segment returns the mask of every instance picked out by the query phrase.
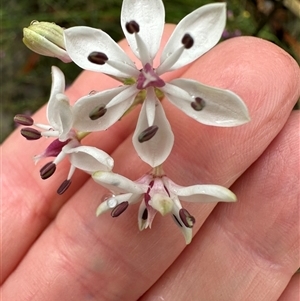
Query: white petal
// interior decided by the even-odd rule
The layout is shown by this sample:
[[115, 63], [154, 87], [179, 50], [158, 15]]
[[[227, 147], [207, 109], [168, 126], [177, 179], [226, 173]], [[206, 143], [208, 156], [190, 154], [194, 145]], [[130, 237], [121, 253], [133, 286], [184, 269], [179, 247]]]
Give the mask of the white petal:
[[151, 89], [147, 89], [147, 92], [146, 99], [150, 99], [147, 101], [145, 101], [146, 119], [147, 117], [148, 126], [152, 126], [154, 122], [156, 109], [156, 101], [152, 101], [157, 98], [156, 97], [155, 94], [154, 89], [150, 88]]
[[148, 185], [146, 185], [138, 184], [123, 176], [112, 172], [98, 171], [93, 174], [92, 177], [94, 181], [110, 190], [111, 191], [115, 193], [122, 193], [129, 192], [135, 194], [142, 194], [146, 192], [148, 187]]
[[59, 137], [61, 141], [67, 140], [66, 136], [72, 127], [73, 121], [72, 109], [69, 103], [69, 100], [66, 95], [62, 94], [65, 92], [65, 80], [64, 75], [60, 69], [54, 66], [53, 65], [52, 69], [52, 83], [51, 92], [47, 107], [47, 113], [46, 111], [48, 121], [53, 129], [59, 132], [60, 137]]
[[89, 146], [79, 146], [74, 148], [68, 148], [64, 147], [63, 150], [65, 153], [69, 154], [69, 159], [72, 165], [86, 172], [91, 173], [101, 170], [108, 171], [112, 170], [114, 163], [113, 159], [109, 155], [103, 151], [95, 147]]
[[148, 226], [148, 217], [147, 219], [143, 219], [143, 216], [146, 209], [146, 206], [144, 201], [143, 200], [140, 204], [138, 214], [138, 227], [140, 231], [141, 231], [147, 228]]
[[[122, 87], [115, 88], [108, 90], [85, 96], [80, 99], [75, 103], [73, 107], [74, 121], [74, 128], [80, 131], [96, 131], [105, 130], [113, 124], [120, 119], [125, 112], [130, 106], [134, 100], [135, 96], [135, 86], [120, 86]], [[105, 106], [117, 97], [121, 100], [113, 106], [109, 107], [104, 115], [93, 121], [89, 116], [92, 111], [97, 107], [101, 106]]]
[[[184, 111], [187, 115], [204, 124], [222, 127], [229, 127], [241, 125], [250, 121], [248, 110], [244, 102], [238, 95], [231, 91], [212, 87], [204, 85], [196, 81], [187, 79], [176, 79], [165, 85], [162, 89], [165, 94], [172, 103], [177, 106], [180, 110]], [[196, 97], [199, 97], [203, 99], [205, 103], [204, 107], [201, 111], [197, 111], [192, 108], [191, 103], [195, 101]]]
[[106, 200], [99, 205], [96, 211], [96, 216], [98, 216], [103, 213], [113, 209], [115, 207], [119, 204], [125, 202], [129, 202], [132, 197], [132, 193], [126, 193], [128, 194], [123, 194], [115, 196], [112, 196], [115, 202], [115, 206], [111, 207], [108, 201]]
[[52, 81], [51, 91], [50, 100], [52, 95], [56, 95], [58, 93], [64, 93], [65, 91], [65, 78], [63, 73], [58, 67], [54, 66], [53, 65], [51, 69]]
[[219, 201], [228, 202], [235, 202], [237, 199], [234, 193], [228, 189], [222, 186], [216, 185], [195, 185], [187, 187], [181, 187], [173, 183], [172, 188], [172, 193], [177, 194], [181, 201], [196, 202], [204, 203], [215, 202], [221, 202]]
[[[147, 98], [143, 104], [139, 117], [135, 131], [132, 139], [135, 149], [142, 160], [151, 166], [155, 167], [161, 164], [166, 160], [170, 153], [172, 149], [174, 142], [174, 136], [170, 126], [169, 122], [166, 117], [165, 113], [161, 104], [157, 99], [151, 99]], [[154, 125], [158, 126], [158, 130], [154, 136], [149, 140], [141, 143], [137, 140], [142, 131], [146, 130], [149, 126], [147, 121], [146, 102], [148, 101], [156, 101], [156, 105], [155, 116], [153, 124]]]
[[193, 46], [189, 49], [185, 49], [182, 55], [172, 67], [168, 71], [174, 70], [179, 68], [192, 62], [216, 45], [220, 38], [224, 29], [226, 21], [226, 3], [214, 3], [212, 4], [205, 5], [194, 11], [181, 20], [174, 30], [163, 51], [161, 57], [161, 64], [175, 51], [183, 46], [181, 41], [184, 35], [188, 34], [193, 38], [194, 42]]
[[183, 207], [177, 207], [174, 203], [174, 206], [172, 212], [172, 217], [175, 223], [179, 228], [184, 236], [186, 244], [189, 244], [192, 240], [192, 228], [188, 227], [187, 228], [181, 220], [181, 219], [179, 215], [179, 210]]
[[[139, 73], [134, 64], [124, 51], [121, 48], [111, 37], [101, 30], [83, 26], [68, 28], [64, 31], [66, 50], [73, 61], [82, 68], [87, 70], [105, 73], [117, 77], [125, 78], [138, 75]], [[93, 52], [99, 52], [104, 53], [113, 64], [119, 65], [119, 67], [114, 68], [107, 63], [100, 65], [88, 61], [88, 56]]]
[[[140, 50], [136, 42], [135, 35], [127, 32], [126, 27], [126, 22], [134, 21], [138, 23], [140, 30], [138, 34], [144, 43], [148, 50], [150, 59], [153, 60], [159, 48], [162, 34], [164, 27], [165, 13], [164, 6], [161, 0], [138, 0], [134, 1], [130, 0], [124, 0], [123, 2], [121, 14], [121, 24], [123, 31], [130, 46], [134, 54], [140, 59], [143, 54], [139, 53]], [[148, 62], [151, 64], [153, 62]]]
[[56, 115], [52, 115], [50, 124], [54, 127], [53, 128], [59, 131], [59, 139], [60, 141], [64, 141], [68, 139], [69, 137], [69, 133], [73, 125], [73, 115], [72, 108], [69, 103], [69, 99], [63, 94], [57, 94], [56, 97], [57, 101], [55, 106], [53, 106], [52, 113], [56, 113]]

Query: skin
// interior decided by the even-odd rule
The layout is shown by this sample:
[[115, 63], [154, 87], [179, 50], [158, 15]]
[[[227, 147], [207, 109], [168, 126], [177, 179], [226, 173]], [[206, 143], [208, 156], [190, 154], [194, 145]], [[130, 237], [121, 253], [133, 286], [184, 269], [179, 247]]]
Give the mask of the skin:
[[[71, 187], [62, 197], [56, 194], [57, 188], [67, 176], [69, 166], [68, 159], [60, 163], [54, 176], [45, 181], [40, 179], [39, 170], [47, 160], [35, 166], [29, 158], [41, 152], [50, 142], [46, 139], [30, 142], [24, 140], [17, 129], [2, 145], [3, 162], [2, 189], [2, 282], [1, 293], [4, 300], [32, 301], [65, 300], [140, 300], [144, 301], [177, 300], [229, 300], [283, 301], [296, 300], [299, 293], [299, 274], [294, 275], [299, 265], [299, 112], [290, 113], [300, 94], [300, 77], [298, 64], [281, 49], [266, 41], [249, 37], [240, 37], [223, 42], [189, 66], [164, 76], [165, 81], [177, 77], [191, 78], [212, 86], [229, 89], [241, 96], [249, 108], [251, 123], [233, 128], [210, 127], [200, 124], [186, 116], [166, 100], [162, 102], [175, 134], [175, 143], [172, 153], [164, 165], [165, 172], [173, 181], [181, 185], [204, 183], [219, 184], [230, 188], [238, 197], [238, 203], [199, 204], [182, 203], [196, 219], [193, 242], [187, 247], [179, 230], [170, 217], [156, 216], [152, 229], [139, 232], [137, 225], [137, 205], [130, 206], [122, 215], [114, 219], [108, 213], [96, 218], [95, 211], [107, 191], [82, 172], [76, 170]], [[112, 155], [115, 161], [114, 171], [134, 180], [149, 171], [149, 167], [140, 161], [133, 148], [131, 140], [138, 114], [139, 107], [105, 132], [91, 134], [83, 140], [84, 144], [97, 146]], [[93, 90], [103, 90], [116, 86], [117, 82], [101, 74], [83, 72], [67, 92], [72, 103], [81, 96]], [[45, 106], [33, 116], [36, 121], [45, 122]], [[163, 46], [175, 26], [167, 24], [162, 44]], [[130, 54], [125, 40], [119, 43]]]

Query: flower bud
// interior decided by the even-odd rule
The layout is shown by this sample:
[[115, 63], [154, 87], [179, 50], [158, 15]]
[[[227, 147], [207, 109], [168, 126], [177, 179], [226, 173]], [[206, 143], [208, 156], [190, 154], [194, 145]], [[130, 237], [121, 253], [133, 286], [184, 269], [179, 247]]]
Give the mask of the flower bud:
[[23, 29], [23, 43], [31, 50], [41, 55], [53, 57], [57, 57], [64, 62], [67, 63], [72, 61], [65, 49], [65, 46], [63, 32], [63, 28], [62, 28], [54, 23], [46, 22], [32, 21], [29, 27]]

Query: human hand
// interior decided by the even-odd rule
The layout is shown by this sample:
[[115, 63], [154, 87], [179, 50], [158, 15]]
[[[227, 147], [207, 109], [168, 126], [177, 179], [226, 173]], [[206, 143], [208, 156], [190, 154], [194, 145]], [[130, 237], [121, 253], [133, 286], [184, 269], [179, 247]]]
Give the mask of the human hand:
[[[175, 135], [175, 143], [172, 153], [164, 165], [164, 169], [170, 178], [181, 185], [189, 185], [201, 182], [219, 184], [228, 187], [238, 196], [238, 202], [230, 204], [188, 204], [187, 208], [197, 219], [193, 229], [194, 237], [191, 245], [186, 246], [178, 230], [170, 218], [157, 216], [152, 229], [139, 232], [136, 225], [137, 206], [129, 207], [126, 212], [114, 220], [108, 213], [96, 218], [95, 211], [106, 191], [79, 170], [74, 174], [72, 186], [61, 196], [56, 194], [57, 188], [65, 178], [68, 168], [68, 162], [62, 162], [52, 178], [42, 182], [39, 176], [40, 165], [34, 167], [29, 158], [43, 150], [50, 141], [27, 142], [16, 130], [2, 146], [3, 161], [2, 190], [2, 294], [3, 300], [138, 300], [264, 300], [296, 300], [298, 275], [292, 276], [299, 266], [299, 190], [299, 112], [290, 112], [299, 95], [299, 67], [289, 56], [273, 44], [255, 38], [243, 37], [226, 41], [217, 46], [188, 67], [166, 74], [165, 78], [186, 77], [217, 87], [230, 89], [242, 97], [250, 111], [251, 122], [243, 126], [231, 128], [217, 128], [205, 126], [189, 118], [168, 102], [162, 102]], [[146, 164], [141, 164], [132, 146], [131, 137], [139, 113], [136, 109], [107, 131], [89, 135], [82, 143], [94, 145], [112, 155], [116, 162], [114, 171], [134, 180], [149, 170]], [[101, 74], [84, 72], [67, 92], [72, 102], [94, 89], [103, 90], [116, 86], [117, 82]], [[166, 27], [162, 47], [173, 29], [171, 25]], [[45, 107], [34, 116], [38, 120], [45, 118]], [[129, 52], [126, 42], [121, 41], [122, 48]]]

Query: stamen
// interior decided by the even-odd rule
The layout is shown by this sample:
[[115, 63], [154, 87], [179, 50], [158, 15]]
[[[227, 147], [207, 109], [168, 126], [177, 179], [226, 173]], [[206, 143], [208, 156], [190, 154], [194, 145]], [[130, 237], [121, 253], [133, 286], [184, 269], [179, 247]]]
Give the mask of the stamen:
[[92, 120], [96, 120], [103, 116], [104, 116], [107, 111], [107, 110], [104, 105], [101, 105], [97, 106], [94, 110], [93, 109], [89, 115], [90, 119]]
[[117, 217], [125, 211], [129, 205], [129, 203], [127, 202], [123, 202], [121, 203], [114, 208], [111, 212], [111, 216], [113, 217]]
[[191, 107], [196, 111], [201, 111], [205, 106], [205, 102], [202, 98], [198, 97], [196, 97], [194, 102], [191, 102]]
[[21, 135], [27, 139], [28, 140], [39, 140], [37, 139], [41, 138], [41, 132], [40, 132], [37, 130], [33, 128], [27, 127], [26, 128], [22, 128], [21, 131]]
[[192, 38], [190, 34], [186, 33], [183, 37], [181, 41], [185, 48], [188, 49], [192, 47], [194, 43], [194, 39]]
[[65, 180], [60, 186], [57, 191], [58, 194], [61, 195], [68, 189], [71, 184], [71, 180]]
[[56, 169], [56, 164], [55, 164], [52, 162], [48, 162], [47, 164], [40, 169], [40, 175], [43, 180], [47, 179], [54, 174], [54, 173]]
[[149, 127], [148, 128], [140, 133], [138, 137], [138, 141], [141, 143], [148, 141], [152, 138], [153, 138], [156, 133], [158, 130], [159, 129], [158, 126], [154, 125]]
[[132, 20], [133, 21], [127, 22], [125, 26], [127, 31], [129, 31], [127, 32], [131, 34], [135, 33], [138, 33], [140, 29], [139, 26], [139, 25], [136, 21]]
[[101, 65], [104, 65], [108, 60], [108, 58], [105, 53], [99, 52], [93, 52], [88, 56], [88, 60], [93, 63]]
[[96, 94], [98, 92], [95, 90], [91, 90], [89, 93], [90, 96]]
[[18, 123], [18, 124], [26, 126], [30, 126], [33, 125], [34, 121], [33, 120], [30, 116], [22, 114], [17, 114], [14, 118], [14, 122]]
[[186, 227], [191, 228], [192, 228], [195, 222], [195, 218], [192, 216], [190, 214], [187, 210], [182, 208], [182, 209], [179, 210], [179, 215], [182, 221]]

